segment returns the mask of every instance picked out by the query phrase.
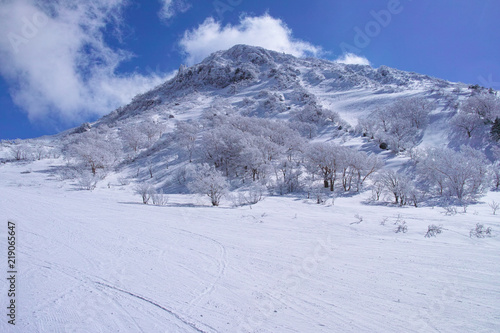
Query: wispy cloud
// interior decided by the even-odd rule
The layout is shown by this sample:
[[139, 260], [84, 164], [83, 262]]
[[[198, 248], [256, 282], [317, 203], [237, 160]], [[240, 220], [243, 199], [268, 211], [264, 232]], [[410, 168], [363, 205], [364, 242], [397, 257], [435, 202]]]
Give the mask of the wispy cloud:
[[183, 13], [187, 11], [191, 8], [190, 4], [184, 0], [158, 0], [161, 2], [162, 6], [158, 14], [161, 19], [165, 21], [167, 21], [179, 13]]
[[339, 63], [349, 64], [366, 65], [371, 65], [370, 61], [365, 57], [356, 55], [356, 54], [351, 53], [347, 53], [342, 56], [336, 59], [335, 61]]
[[47, 2], [40, 0], [7, 0], [0, 3], [0, 31], [4, 32], [0, 37], [0, 73], [10, 85], [10, 91], [14, 102], [28, 113], [29, 118], [33, 121], [55, 120], [68, 124], [73, 124], [93, 116], [105, 114], [120, 105], [127, 103], [136, 94], [147, 90], [161, 82], [163, 78], [158, 74], [143, 75], [136, 73], [117, 75], [116, 70], [119, 65], [133, 56], [130, 52], [110, 47], [105, 40], [104, 30], [119, 32], [122, 21], [121, 12], [128, 2], [124, 0], [71, 0]]
[[200, 61], [210, 54], [216, 51], [230, 48], [236, 44], [245, 44], [262, 47], [276, 51], [288, 53], [299, 57], [311, 55], [318, 56], [321, 52], [321, 48], [304, 41], [294, 38], [291, 31], [284, 22], [269, 15], [265, 15], [256, 17], [242, 17], [238, 25], [227, 25], [223, 27], [220, 23], [211, 18], [206, 19], [204, 23], [192, 30], [185, 32], [179, 44], [186, 54], [186, 62], [190, 65]]

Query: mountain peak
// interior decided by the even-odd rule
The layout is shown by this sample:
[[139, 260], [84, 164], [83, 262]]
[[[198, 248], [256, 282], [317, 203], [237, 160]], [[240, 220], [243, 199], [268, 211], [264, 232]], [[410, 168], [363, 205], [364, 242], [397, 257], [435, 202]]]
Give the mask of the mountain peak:
[[256, 64], [273, 63], [278, 60], [280, 53], [262, 48], [262, 47], [253, 46], [242, 44], [237, 44], [229, 49], [215, 52], [202, 61], [202, 63], [219, 62], [244, 63], [252, 63]]

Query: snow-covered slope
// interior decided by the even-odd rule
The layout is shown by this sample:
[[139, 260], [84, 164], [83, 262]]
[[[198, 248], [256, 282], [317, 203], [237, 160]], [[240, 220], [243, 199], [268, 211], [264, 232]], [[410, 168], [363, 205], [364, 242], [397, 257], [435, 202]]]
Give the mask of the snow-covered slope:
[[[75, 186], [57, 181], [54, 172], [60, 162], [47, 160], [23, 166], [12, 164], [0, 165], [0, 219], [4, 224], [0, 231], [0, 244], [6, 249], [7, 221], [15, 221], [17, 230], [17, 319], [15, 327], [7, 324], [5, 316], [0, 322], [1, 332], [342, 332], [496, 332], [500, 324], [500, 282], [498, 219], [484, 202], [470, 207], [467, 212], [449, 216], [443, 208], [396, 208], [363, 204], [364, 196], [338, 198], [334, 204], [316, 205], [312, 201], [270, 196], [256, 205], [230, 209], [226, 200], [221, 208], [213, 208], [191, 196], [172, 195], [167, 206], [159, 207], [140, 204], [127, 186], [101, 184], [95, 191], [75, 191]], [[481, 239], [469, 237], [469, 231], [478, 222], [493, 228], [495, 237]], [[429, 224], [441, 225], [444, 231], [435, 238], [424, 238]], [[1, 282], [1, 305], [6, 307], [8, 284]], [[407, 233], [395, 233], [396, 221], [406, 221]], [[492, 193], [486, 200], [500, 201], [499, 193]]]

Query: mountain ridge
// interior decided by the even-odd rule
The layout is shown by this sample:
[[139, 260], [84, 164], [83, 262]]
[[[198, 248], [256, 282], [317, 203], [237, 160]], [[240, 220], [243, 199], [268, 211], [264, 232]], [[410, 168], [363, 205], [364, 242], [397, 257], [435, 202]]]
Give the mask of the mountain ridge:
[[414, 89], [425, 90], [432, 86], [439, 88], [448, 88], [452, 86], [466, 88], [465, 84], [451, 82], [421, 74], [403, 71], [383, 66], [376, 69], [366, 65], [349, 65], [321, 59], [309, 58], [304, 59], [254, 46], [242, 45], [236, 45], [228, 50], [214, 52], [198, 64], [188, 67], [181, 65], [175, 77], [147, 92], [136, 96], [130, 103], [115, 110], [103, 118], [120, 119], [129, 112], [135, 114], [167, 103], [172, 100], [181, 99], [186, 95], [201, 92], [217, 92], [224, 96], [236, 95], [238, 91], [252, 85], [267, 83], [266, 88], [272, 91], [281, 92], [291, 89], [300, 90], [305, 90], [309, 87], [325, 87], [331, 91], [344, 92], [354, 89], [372, 89], [378, 94]]

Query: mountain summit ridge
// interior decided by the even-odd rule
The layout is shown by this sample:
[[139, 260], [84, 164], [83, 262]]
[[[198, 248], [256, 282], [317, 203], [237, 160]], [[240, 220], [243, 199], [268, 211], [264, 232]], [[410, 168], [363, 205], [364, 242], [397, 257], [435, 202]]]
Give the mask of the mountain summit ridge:
[[128, 104], [117, 109], [103, 119], [119, 119], [155, 108], [168, 105], [173, 101], [185, 100], [186, 96], [201, 93], [215, 94], [223, 98], [231, 98], [246, 90], [257, 92], [258, 88], [251, 90], [252, 86], [282, 94], [291, 90], [299, 91], [311, 95], [329, 93], [343, 93], [359, 89], [371, 90], [375, 94], [381, 94], [411, 90], [421, 91], [446, 88], [453, 86], [465, 88], [465, 84], [453, 83], [426, 75], [403, 71], [385, 66], [381, 66], [376, 69], [367, 65], [355, 65], [314, 58], [301, 58], [259, 47], [240, 44], [226, 50], [214, 52], [199, 63], [189, 67], [181, 65], [176, 75], [148, 92], [138, 95]]

